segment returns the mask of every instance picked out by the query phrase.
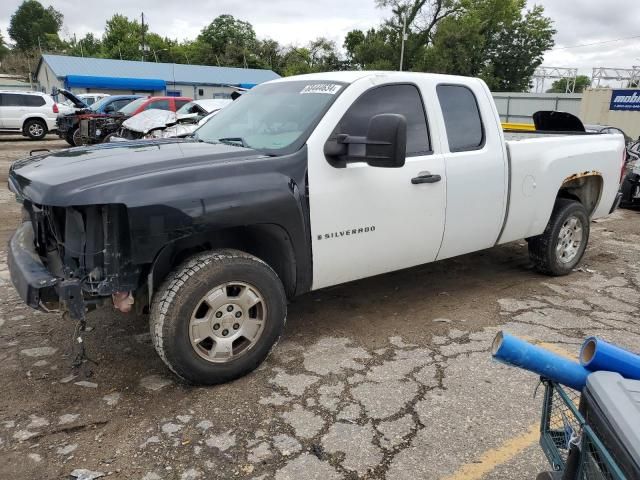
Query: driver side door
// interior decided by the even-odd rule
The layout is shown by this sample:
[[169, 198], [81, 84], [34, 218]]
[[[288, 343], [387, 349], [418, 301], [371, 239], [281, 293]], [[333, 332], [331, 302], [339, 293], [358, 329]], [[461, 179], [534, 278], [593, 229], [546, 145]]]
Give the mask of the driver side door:
[[[427, 115], [420, 86], [415, 84], [386, 84], [371, 86], [371, 82], [354, 82], [337, 100], [308, 140], [309, 164], [309, 194], [313, 265], [312, 290], [429, 262], [436, 259], [442, 239], [445, 220], [446, 175], [444, 159], [439, 147], [431, 142]], [[324, 154], [324, 143], [340, 133], [356, 136], [366, 136], [369, 121], [373, 116], [386, 113], [401, 114], [407, 119], [407, 153], [404, 165], [396, 168], [372, 167], [365, 162], [349, 163], [343, 168], [333, 167]], [[418, 183], [411, 180], [426, 174], [440, 176], [439, 180], [432, 183]]]

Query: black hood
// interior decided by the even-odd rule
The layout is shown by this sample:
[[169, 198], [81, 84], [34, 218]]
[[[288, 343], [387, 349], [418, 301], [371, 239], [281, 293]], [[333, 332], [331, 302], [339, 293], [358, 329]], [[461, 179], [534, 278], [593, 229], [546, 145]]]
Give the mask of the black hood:
[[203, 143], [192, 140], [167, 139], [154, 141], [149, 140], [103, 144], [98, 146], [73, 148], [31, 157], [16, 161], [11, 168], [9, 178], [10, 188], [21, 196], [37, 204], [55, 206], [118, 203], [126, 203], [125, 198], [130, 198], [141, 189], [154, 189], [177, 185], [186, 177], [195, 178], [212, 175], [211, 165], [223, 165], [266, 156], [254, 150], [232, 145]]
[[82, 109], [89, 109], [89, 105], [88, 105], [78, 97], [71, 92], [63, 89], [58, 89], [54, 94], [54, 96], [61, 95], [63, 96], [71, 102], [75, 108]]

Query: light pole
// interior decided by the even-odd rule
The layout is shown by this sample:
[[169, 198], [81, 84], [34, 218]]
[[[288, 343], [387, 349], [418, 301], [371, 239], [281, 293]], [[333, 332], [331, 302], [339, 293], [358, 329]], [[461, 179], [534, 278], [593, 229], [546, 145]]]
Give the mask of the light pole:
[[402, 40], [401, 45], [401, 53], [399, 71], [403, 71], [404, 49], [405, 51], [405, 41], [407, 40], [406, 27], [407, 18], [406, 11], [403, 20]]

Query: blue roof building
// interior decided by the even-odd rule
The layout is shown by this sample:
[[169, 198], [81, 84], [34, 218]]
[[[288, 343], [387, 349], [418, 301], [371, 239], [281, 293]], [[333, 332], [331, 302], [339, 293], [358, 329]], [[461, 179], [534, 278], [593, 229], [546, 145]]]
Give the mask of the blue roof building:
[[67, 89], [77, 93], [99, 92], [117, 94], [143, 93], [153, 95], [163, 95], [186, 96], [194, 98], [227, 98], [235, 87], [250, 88], [256, 85], [280, 77], [274, 71], [266, 70], [162, 63], [79, 57], [43, 54], [36, 71], [36, 77], [42, 89], [50, 93], [54, 87]]

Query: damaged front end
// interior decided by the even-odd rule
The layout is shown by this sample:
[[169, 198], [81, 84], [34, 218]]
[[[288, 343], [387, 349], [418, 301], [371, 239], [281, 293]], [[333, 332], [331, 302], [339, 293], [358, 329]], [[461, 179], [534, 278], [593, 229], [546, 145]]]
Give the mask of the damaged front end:
[[103, 142], [106, 137], [119, 131], [121, 127], [122, 121], [126, 118], [122, 115], [115, 115], [111, 116], [104, 115], [98, 116], [83, 118], [79, 122], [80, 136], [83, 144], [91, 145]]
[[111, 297], [121, 311], [131, 310], [130, 292], [136, 289], [140, 272], [130, 261], [129, 235], [126, 208], [122, 205], [101, 205], [77, 207], [54, 207], [38, 205], [25, 200], [23, 204], [28, 218], [12, 237], [10, 245], [9, 264], [12, 279], [23, 300], [31, 307], [46, 311], [59, 310], [68, 311], [73, 319], [83, 319], [86, 310], [95, 307]]

